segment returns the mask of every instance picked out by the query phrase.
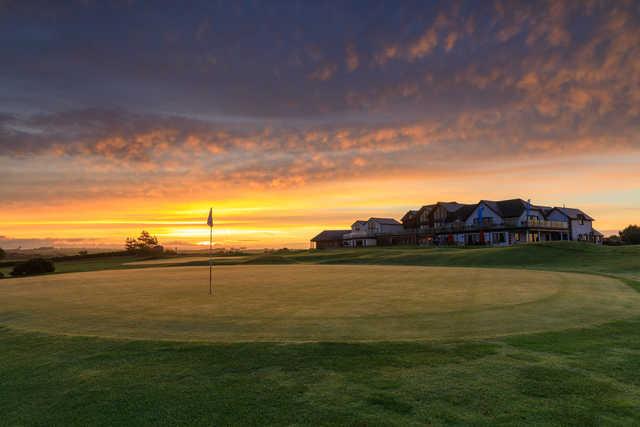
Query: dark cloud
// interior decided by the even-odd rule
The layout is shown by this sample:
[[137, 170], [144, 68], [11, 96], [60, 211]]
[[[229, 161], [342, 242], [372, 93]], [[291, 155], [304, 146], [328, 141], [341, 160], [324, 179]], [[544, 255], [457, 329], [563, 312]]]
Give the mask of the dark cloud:
[[[420, 112], [460, 95], [447, 80], [474, 66], [480, 72], [499, 66], [514, 79], [523, 70], [506, 64], [519, 64], [529, 58], [568, 57], [603, 33], [603, 23], [614, 13], [628, 20], [622, 27], [611, 27], [610, 35], [638, 25], [638, 12], [633, 3], [561, 2], [405, 2], [382, 1], [365, 5], [356, 2], [299, 4], [295, 2], [219, 5], [209, 2], [193, 2], [176, 10], [175, 3], [148, 5], [136, 2], [62, 3], [10, 2], [0, 17], [0, 46], [4, 58], [0, 76], [7, 97], [22, 96], [30, 109], [55, 103], [79, 106], [119, 107], [186, 114], [199, 113], [273, 118], [314, 117], [328, 112], [341, 114], [354, 108], [347, 94], [389, 93], [390, 88], [413, 83], [418, 90], [412, 95], [421, 102], [406, 102], [412, 96], [385, 97], [384, 109], [391, 111], [398, 105], [408, 105]], [[500, 100], [504, 93], [479, 94], [468, 94], [469, 102]], [[430, 85], [423, 80], [428, 73], [432, 77]], [[452, 110], [456, 105], [443, 105]]]
[[[60, 3], [8, 2], [0, 12], [1, 86], [0, 99], [6, 106], [0, 116], [0, 157], [23, 160], [46, 155], [81, 171], [86, 163], [109, 171], [111, 179], [128, 180], [133, 173], [159, 183], [159, 174], [177, 183], [186, 176], [254, 185], [284, 186], [434, 165], [454, 157], [460, 161], [560, 156], [638, 150], [640, 142], [640, 20], [637, 4], [626, 0], [611, 4], [600, 2], [401, 2], [382, 1], [365, 5], [357, 2], [227, 4], [191, 3], [187, 6], [159, 3], [152, 7], [134, 2]], [[0, 177], [17, 185], [15, 176], [4, 170]], [[48, 179], [64, 181], [70, 178], [63, 174]], [[97, 182], [91, 191], [106, 192]], [[72, 184], [66, 191], [76, 194]]]

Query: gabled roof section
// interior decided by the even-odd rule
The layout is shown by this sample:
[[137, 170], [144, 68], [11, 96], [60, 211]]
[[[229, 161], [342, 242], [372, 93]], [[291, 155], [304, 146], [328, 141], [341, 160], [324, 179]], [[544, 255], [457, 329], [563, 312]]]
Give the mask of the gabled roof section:
[[431, 209], [438, 205], [436, 204], [431, 204], [427, 205], [423, 205], [418, 211], [418, 212], [426, 209]]
[[418, 211], [416, 210], [409, 210], [401, 219], [402, 221], [411, 219], [415, 217], [417, 215]]
[[464, 221], [470, 216], [478, 205], [475, 204], [459, 205], [458, 209], [452, 212], [448, 212], [446, 220], [447, 222]]
[[[504, 215], [499, 206], [497, 201], [483, 200], [482, 200], [475, 206], [480, 206], [478, 205], [483, 204], [486, 206], [496, 214], [501, 217]], [[470, 214], [472, 213], [471, 211]]]
[[323, 241], [330, 241], [341, 240], [344, 234], [351, 232], [351, 230], [325, 230], [310, 240], [314, 242]]
[[570, 219], [574, 220], [579, 219], [581, 215], [585, 220], [593, 221], [594, 219], [579, 209], [573, 208], [569, 208], [561, 207], [563, 208], [556, 207], [552, 209], [554, 210], [558, 210], [565, 215]]
[[369, 221], [373, 221], [379, 223], [377, 224], [390, 225], [401, 225], [401, 223], [396, 220], [392, 218], [379, 218], [373, 217], [369, 219]]
[[543, 214], [545, 218], [546, 218], [553, 209], [553, 207], [546, 206], [542, 206], [538, 205], [539, 206], [534, 206], [534, 208], [539, 209]]
[[[504, 218], [509, 218], [520, 217], [527, 209], [528, 202], [522, 199], [518, 198], [516, 199], [500, 200], [496, 201], [488, 200], [481, 200], [478, 204], [482, 203], [488, 207], [501, 217]], [[545, 206], [539, 206], [531, 204], [530, 206], [530, 210], [538, 210], [542, 212], [545, 217], [546, 217], [552, 208]], [[473, 209], [469, 214], [470, 215], [472, 213]]]
[[352, 227], [357, 224], [362, 225], [364, 225], [368, 222], [365, 220], [356, 220], [352, 225]]
[[449, 212], [454, 212], [466, 205], [464, 205], [454, 201], [455, 202], [437, 202], [437, 206], [438, 205], [442, 207]]
[[423, 216], [423, 212], [427, 211], [429, 212], [434, 209], [437, 205], [438, 204], [432, 204], [428, 205], [424, 205], [419, 209], [417, 211], [417, 215], [421, 216], [422, 214]]
[[[503, 218], [512, 218], [521, 216], [527, 209], [528, 202], [520, 198], [512, 199], [493, 201], [489, 200], [481, 200], [480, 202], [485, 204]], [[551, 207], [542, 206], [538, 206], [531, 204], [530, 207], [531, 210], [539, 210], [543, 213], [550, 211]]]
[[[522, 199], [518, 198], [516, 199], [512, 199], [497, 201], [494, 202], [497, 209], [497, 213], [501, 215], [501, 217], [506, 218], [510, 218], [517, 217], [521, 216], [523, 212], [525, 212], [527, 208], [528, 202]], [[531, 210], [535, 206], [531, 205]]]

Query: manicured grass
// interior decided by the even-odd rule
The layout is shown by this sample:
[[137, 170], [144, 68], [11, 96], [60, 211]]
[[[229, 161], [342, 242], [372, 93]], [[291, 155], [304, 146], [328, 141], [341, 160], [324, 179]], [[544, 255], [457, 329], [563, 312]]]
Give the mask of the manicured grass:
[[[600, 274], [614, 274], [619, 277], [625, 277], [635, 280], [640, 280], [640, 245], [620, 246], [605, 246], [574, 242], [551, 242], [547, 243], [518, 245], [510, 247], [455, 248], [441, 247], [381, 247], [350, 249], [306, 251], [299, 250], [231, 256], [214, 257], [215, 265], [284, 264], [308, 263], [315, 264], [367, 264], [392, 265], [442, 266], [518, 268], [580, 272]], [[166, 266], [203, 266], [209, 264], [206, 257], [183, 257], [159, 259], [131, 256], [116, 256], [104, 258], [56, 262], [56, 273], [91, 271], [110, 269], [125, 269]], [[12, 268], [0, 269], [8, 273]]]
[[482, 425], [635, 425], [640, 417], [640, 320], [613, 323], [595, 328], [488, 341], [444, 344], [408, 343], [344, 344], [212, 344], [166, 343], [57, 337], [0, 330], [0, 411], [4, 425], [423, 425], [427, 424]]
[[[225, 344], [118, 340], [28, 333], [0, 327], [0, 425], [455, 425], [636, 425], [640, 423], [640, 316], [576, 329], [489, 339], [445, 342], [306, 343], [302, 344], [249, 343]], [[379, 248], [356, 251], [296, 252], [252, 256], [241, 263], [254, 264], [284, 263], [445, 265], [483, 267], [503, 267], [596, 273], [623, 278], [625, 283], [639, 292], [640, 247], [598, 247], [567, 242], [491, 249], [445, 249]], [[0, 287], [12, 282], [0, 280]]]
[[286, 262], [343, 264], [381, 264], [437, 266], [498, 267], [572, 271], [635, 276], [640, 280], [640, 245], [620, 246], [606, 246], [575, 242], [551, 242], [547, 243], [517, 245], [508, 247], [454, 248], [441, 247], [429, 248], [405, 247], [379, 247], [359, 249], [321, 250], [261, 255], [257, 255], [246, 262], [261, 263], [263, 258], [265, 263], [278, 263], [278, 257]]
[[208, 262], [209, 258], [207, 257], [175, 257], [173, 258], [165, 258], [155, 259], [139, 260], [125, 263], [124, 265], [133, 266], [147, 266], [168, 265], [172, 265], [183, 264], [191, 262]]
[[[606, 246], [575, 242], [549, 242], [545, 243], [516, 245], [509, 247], [399, 247], [380, 247], [349, 249], [302, 251], [281, 251], [272, 253], [256, 254], [217, 261], [218, 264], [294, 264], [298, 263], [325, 264], [366, 264], [389, 265], [444, 266], [496, 268], [519, 268], [545, 270], [568, 271], [602, 274], [611, 274], [640, 281], [640, 245], [620, 246]], [[207, 260], [195, 261], [184, 258], [184, 265], [207, 265]], [[157, 265], [170, 265], [159, 260]]]
[[0, 321], [13, 328], [59, 333], [147, 339], [204, 340], [231, 342], [244, 341], [337, 341], [465, 339], [580, 327], [640, 315], [640, 294], [613, 278], [571, 273], [497, 269], [359, 265], [245, 265], [215, 267], [215, 297], [208, 296], [208, 269], [198, 267], [153, 268], [53, 275], [5, 280], [0, 289]]

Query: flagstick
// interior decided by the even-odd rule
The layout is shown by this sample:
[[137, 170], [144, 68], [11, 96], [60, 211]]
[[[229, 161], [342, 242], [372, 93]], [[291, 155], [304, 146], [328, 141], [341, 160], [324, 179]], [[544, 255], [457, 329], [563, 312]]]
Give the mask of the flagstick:
[[212, 295], [212, 230], [213, 228], [211, 224], [210, 229], [210, 237], [209, 258], [209, 295]]

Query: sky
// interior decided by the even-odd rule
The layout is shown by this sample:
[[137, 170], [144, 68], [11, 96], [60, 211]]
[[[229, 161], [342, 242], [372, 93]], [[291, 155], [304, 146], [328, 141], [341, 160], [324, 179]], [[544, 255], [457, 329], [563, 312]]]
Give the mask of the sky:
[[216, 244], [220, 247], [308, 247], [310, 238], [323, 229], [347, 229], [354, 220], [378, 216], [401, 217], [407, 210], [438, 201], [476, 202], [481, 199], [530, 198], [534, 204], [579, 207], [596, 219], [594, 226], [607, 235], [640, 220], [640, 1], [327, 1], [148, 2], [136, 1], [0, 1], [0, 246], [5, 248], [49, 246], [68, 247], [119, 247], [126, 237], [148, 230], [167, 246], [190, 247], [208, 241], [207, 212], [213, 206]]

